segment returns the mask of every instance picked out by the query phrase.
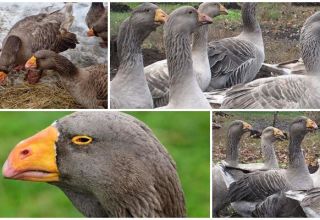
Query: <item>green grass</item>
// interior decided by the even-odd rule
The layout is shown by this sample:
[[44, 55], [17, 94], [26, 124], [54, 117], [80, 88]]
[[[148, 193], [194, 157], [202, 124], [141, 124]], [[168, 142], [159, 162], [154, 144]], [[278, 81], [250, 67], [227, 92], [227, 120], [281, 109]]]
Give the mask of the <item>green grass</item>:
[[[154, 132], [157, 137], [168, 150], [176, 162], [178, 171], [182, 184], [186, 201], [188, 216], [193, 217], [209, 217], [210, 192], [209, 157], [210, 152], [209, 147], [209, 112], [133, 112], [128, 114], [130, 114], [145, 122]], [[0, 217], [80, 217], [82, 216], [73, 206], [66, 196], [57, 187], [44, 183], [40, 183], [9, 180], [0, 177]], [[1, 139], [0, 166], [2, 166], [11, 149], [20, 141], [30, 136], [48, 126], [55, 120], [69, 113], [67, 112], [0, 112], [0, 131]]]
[[[118, 33], [118, 30], [120, 25], [126, 18], [130, 16], [131, 12], [125, 12], [123, 13], [110, 11], [110, 15], [111, 31], [111, 35], [114, 35]], [[187, 5], [194, 6], [198, 4], [197, 2], [191, 3], [193, 2], [189, 3], [178, 3], [174, 4], [170, 3], [171, 4], [161, 3], [157, 3], [158, 6], [168, 14], [169, 14], [174, 10], [182, 6]], [[240, 10], [234, 10], [230, 9], [232, 10], [228, 10], [228, 15], [219, 16], [214, 19], [217, 20], [222, 20], [227, 19], [231, 21], [240, 21], [241, 19], [241, 14]], [[130, 2], [130, 3], [123, 2], [123, 3], [128, 5], [131, 9], [133, 9], [140, 5], [142, 3], [134, 3]]]

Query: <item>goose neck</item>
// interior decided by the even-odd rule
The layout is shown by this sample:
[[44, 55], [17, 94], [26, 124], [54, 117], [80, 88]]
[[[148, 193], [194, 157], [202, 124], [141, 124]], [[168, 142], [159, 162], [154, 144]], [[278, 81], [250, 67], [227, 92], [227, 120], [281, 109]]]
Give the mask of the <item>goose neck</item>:
[[55, 70], [59, 73], [61, 77], [75, 77], [78, 73], [78, 68], [69, 60], [63, 56], [59, 55], [55, 56], [57, 57], [54, 57], [55, 66]]
[[168, 69], [169, 73], [170, 83], [169, 87], [170, 89], [170, 97], [180, 96], [182, 93], [189, 92], [184, 90], [186, 89], [189, 90], [194, 88], [197, 84], [195, 77], [193, 73], [193, 65], [190, 42], [191, 44], [191, 36], [187, 34], [179, 33], [170, 33], [165, 36], [165, 44], [167, 56]]
[[[133, 26], [130, 22], [124, 22], [123, 26], [119, 32], [119, 35], [117, 43], [118, 56], [119, 58], [120, 64], [117, 75], [116, 76], [124, 74], [127, 75], [128, 72], [135, 73], [144, 73], [139, 70], [143, 69], [143, 60], [141, 46], [145, 37], [139, 36], [143, 34], [138, 32]], [[136, 75], [134, 74], [129, 74], [132, 75]]]
[[256, 17], [255, 8], [256, 8], [255, 4], [249, 3], [244, 3], [242, 10], [243, 29], [246, 32], [256, 32], [260, 33], [261, 31], [259, 23]]
[[278, 162], [274, 149], [274, 144], [270, 139], [263, 137], [261, 139], [261, 145], [262, 155], [264, 162], [265, 168], [270, 169], [275, 168], [279, 168]]
[[139, 36], [143, 34], [137, 30], [136, 29], [132, 23], [128, 22], [129, 21], [123, 23], [123, 27], [120, 29], [117, 44], [118, 55], [120, 63], [132, 62], [131, 61], [136, 57], [134, 56], [140, 55], [142, 54], [141, 45], [146, 37], [141, 36]]
[[193, 36], [192, 47], [192, 51], [197, 51], [205, 53], [207, 56], [207, 51], [208, 33], [208, 25], [204, 25], [200, 27], [194, 32]]
[[241, 134], [239, 134], [232, 132], [228, 131], [227, 141], [226, 158], [226, 162], [232, 166], [238, 166], [239, 154], [239, 145], [241, 138]]
[[304, 138], [305, 134], [306, 133], [300, 133], [292, 135], [291, 136], [289, 144], [289, 169], [293, 169], [306, 170], [307, 172], [307, 167], [306, 165], [304, 156], [301, 149], [301, 144]]

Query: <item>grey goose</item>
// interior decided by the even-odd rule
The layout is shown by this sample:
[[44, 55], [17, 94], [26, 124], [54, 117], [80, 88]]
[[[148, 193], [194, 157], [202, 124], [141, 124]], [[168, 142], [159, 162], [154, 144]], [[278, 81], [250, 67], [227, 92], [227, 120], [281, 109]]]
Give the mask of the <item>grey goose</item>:
[[[275, 154], [274, 147], [274, 141], [286, 139], [284, 133], [280, 130], [276, 128], [272, 127], [268, 127], [263, 130], [261, 137], [261, 148], [263, 160], [263, 163], [239, 164], [238, 162], [239, 142], [242, 134], [252, 129], [251, 125], [248, 124], [242, 121], [237, 120], [232, 123], [229, 128], [228, 133], [228, 140], [226, 155], [226, 161], [222, 163], [216, 165], [213, 170], [213, 194], [215, 195], [213, 198], [213, 215], [218, 216], [219, 211], [223, 209], [228, 203], [228, 184], [226, 184], [225, 179], [226, 172], [230, 173], [232, 179], [238, 179], [242, 177], [245, 173], [253, 172], [258, 170], [279, 169], [278, 161]], [[233, 205], [237, 212], [241, 212], [241, 205], [237, 204], [237, 206]]]
[[211, 80], [209, 88], [206, 90], [210, 91], [216, 89], [221, 89], [230, 87], [240, 83], [246, 83], [252, 81], [256, 76], [261, 67], [265, 57], [264, 50], [264, 45], [262, 37], [262, 32], [259, 23], [256, 18], [256, 9], [257, 3], [243, 3], [242, 8], [243, 31], [238, 36], [210, 42], [208, 46], [208, 53], [211, 71]]
[[111, 108], [146, 108], [150, 109], [153, 108], [153, 103], [152, 98], [146, 79], [144, 72], [141, 44], [149, 35], [154, 30], [167, 19], [167, 15], [157, 6], [151, 3], [143, 3], [134, 10], [129, 18], [126, 19], [121, 25], [119, 31], [117, 43], [118, 55], [120, 61], [120, 65], [116, 75], [111, 82], [110, 89], [110, 102]]
[[300, 40], [302, 58], [307, 71], [306, 75], [288, 75], [258, 79], [246, 84], [239, 84], [225, 91], [214, 91], [208, 94], [207, 97], [210, 103], [222, 103], [221, 108], [252, 109], [272, 109], [287, 109], [310, 108], [315, 109], [320, 108], [320, 96], [319, 85], [320, 81], [319, 70], [319, 63], [318, 61], [320, 53], [320, 47], [316, 46], [320, 44], [320, 39], [318, 36], [320, 29], [320, 12], [317, 12], [306, 20], [301, 31]]
[[8, 157], [2, 169], [3, 177], [12, 179], [41, 182], [47, 182], [56, 186], [63, 191], [77, 209], [87, 217], [186, 217], [184, 195], [174, 161], [165, 148], [155, 136], [150, 128], [142, 122], [131, 116], [120, 112], [108, 112], [104, 111], [94, 112], [85, 111], [73, 113], [58, 120], [50, 126], [31, 137], [17, 144]]
[[[211, 75], [207, 51], [208, 25], [200, 26], [193, 34], [192, 47], [192, 52], [193, 70], [200, 87], [202, 91], [206, 90], [209, 84], [211, 79]], [[154, 102], [154, 107], [160, 107], [168, 104], [169, 98], [169, 75], [168, 71], [167, 60], [162, 60], [154, 63], [150, 65], [145, 67], [144, 72], [145, 72], [148, 83]], [[218, 3], [214, 2], [205, 2], [199, 5], [198, 11], [207, 15], [213, 18], [220, 15], [227, 14], [227, 9], [222, 5]]]
[[308, 118], [304, 117], [298, 117], [289, 126], [290, 137], [289, 142], [289, 164], [288, 169], [284, 169], [263, 171], [258, 171], [246, 174], [244, 176], [230, 184], [228, 195], [231, 203], [236, 202], [242, 202], [247, 203], [247, 208], [254, 203], [253, 216], [260, 212], [259, 216], [263, 216], [263, 210], [267, 209], [262, 208], [267, 201], [271, 201], [275, 198], [281, 198], [281, 194], [286, 191], [293, 190], [309, 190], [313, 188], [313, 182], [305, 162], [301, 147], [301, 143], [307, 133], [313, 131], [318, 128], [315, 122]]
[[72, 62], [65, 57], [52, 51], [48, 50], [39, 50], [25, 63], [25, 68], [29, 70], [53, 70], [57, 72], [59, 77], [62, 84], [69, 92], [74, 99], [85, 108], [95, 109], [98, 108], [108, 108], [108, 83], [107, 66], [104, 64], [98, 64], [90, 66], [83, 68], [79, 68], [75, 66]]
[[164, 41], [167, 59], [169, 76], [170, 80], [169, 87], [169, 104], [161, 108], [171, 109], [178, 108], [201, 109], [209, 109], [211, 108], [208, 102], [200, 88], [193, 71], [192, 54], [190, 45], [192, 33], [198, 28], [203, 25], [207, 25], [212, 22], [212, 19], [207, 15], [200, 13], [193, 7], [183, 6], [173, 11], [170, 15], [164, 26]]

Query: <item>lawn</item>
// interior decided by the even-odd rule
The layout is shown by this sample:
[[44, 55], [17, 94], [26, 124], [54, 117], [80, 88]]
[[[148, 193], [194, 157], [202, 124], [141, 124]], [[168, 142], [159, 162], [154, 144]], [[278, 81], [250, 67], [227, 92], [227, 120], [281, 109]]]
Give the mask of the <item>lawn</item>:
[[[133, 112], [128, 114], [130, 114], [138, 118], [146, 123], [150, 127], [161, 142], [168, 150], [176, 162], [178, 171], [182, 184], [186, 200], [188, 217], [209, 217], [210, 198], [209, 151], [209, 112]], [[82, 216], [72, 205], [66, 196], [57, 187], [44, 183], [40, 183], [9, 180], [0, 177], [0, 217], [80, 217]], [[55, 120], [69, 113], [70, 112], [0, 112], [0, 133], [2, 140], [1, 144], [0, 163], [2, 166], [11, 149], [21, 140], [30, 136], [49, 125]]]

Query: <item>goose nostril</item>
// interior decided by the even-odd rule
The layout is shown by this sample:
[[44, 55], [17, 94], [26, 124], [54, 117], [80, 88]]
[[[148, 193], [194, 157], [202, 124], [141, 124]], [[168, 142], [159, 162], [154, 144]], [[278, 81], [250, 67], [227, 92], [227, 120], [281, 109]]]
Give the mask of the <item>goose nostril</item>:
[[29, 155], [30, 151], [27, 149], [24, 150], [20, 152], [22, 153], [19, 153], [23, 156], [25, 156]]

